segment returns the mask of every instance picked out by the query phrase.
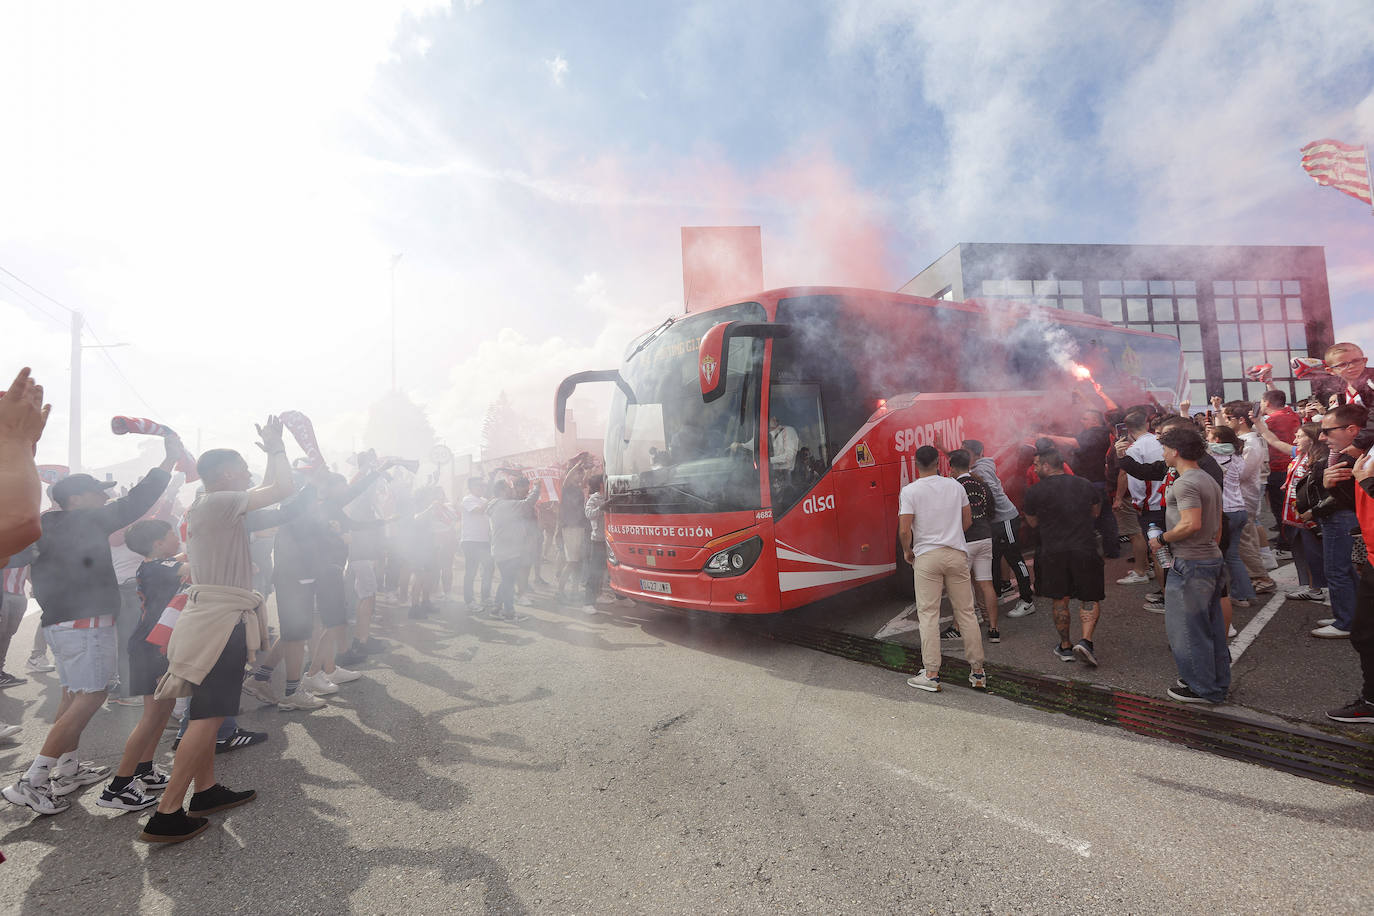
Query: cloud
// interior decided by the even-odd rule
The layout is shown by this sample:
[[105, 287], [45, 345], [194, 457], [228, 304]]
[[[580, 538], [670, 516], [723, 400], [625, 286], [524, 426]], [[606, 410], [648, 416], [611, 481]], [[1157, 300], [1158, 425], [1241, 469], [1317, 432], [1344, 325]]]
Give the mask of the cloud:
[[568, 61], [559, 54], [553, 58], [544, 60], [544, 64], [548, 71], [551, 80], [555, 86], [562, 87], [569, 69]]

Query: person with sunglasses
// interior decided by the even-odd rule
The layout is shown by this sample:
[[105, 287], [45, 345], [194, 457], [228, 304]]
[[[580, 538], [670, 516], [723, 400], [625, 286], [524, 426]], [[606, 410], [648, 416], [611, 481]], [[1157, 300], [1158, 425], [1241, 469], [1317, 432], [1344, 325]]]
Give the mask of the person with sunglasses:
[[1322, 531], [1323, 567], [1326, 575], [1333, 616], [1310, 632], [1314, 637], [1332, 639], [1349, 639], [1355, 616], [1356, 590], [1352, 560], [1353, 532], [1360, 526], [1356, 513], [1353, 466], [1364, 450], [1357, 444], [1368, 421], [1369, 410], [1351, 402], [1331, 410], [1323, 417], [1319, 430], [1319, 440], [1328, 446], [1330, 453], [1326, 459], [1314, 462], [1302, 485], [1300, 502], [1309, 506]]

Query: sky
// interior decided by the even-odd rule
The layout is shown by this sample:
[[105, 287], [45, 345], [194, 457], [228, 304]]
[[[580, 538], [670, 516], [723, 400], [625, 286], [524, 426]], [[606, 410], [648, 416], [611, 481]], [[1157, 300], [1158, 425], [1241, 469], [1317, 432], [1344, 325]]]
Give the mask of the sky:
[[391, 388], [393, 287], [397, 382], [456, 454], [478, 451], [486, 409], [503, 390], [521, 413], [549, 426], [553, 388], [567, 373], [615, 365], [631, 337], [682, 310], [680, 226], [760, 225], [767, 287], [814, 283], [896, 289], [958, 242], [1325, 245], [1337, 336], [1374, 346], [1374, 216], [1366, 205], [1315, 184], [1299, 166], [1299, 147], [1321, 137], [1374, 144], [1374, 5], [1346, 2], [814, 2], [687, 0], [671, 4], [489, 0], [370, 0], [366, 3], [50, 3], [0, 7], [0, 373], [31, 365], [55, 407], [38, 460], [67, 462], [71, 308], [84, 313], [82, 444], [87, 467], [134, 457], [136, 443], [109, 435], [109, 416], [146, 415], [178, 429], [191, 448], [246, 447], [265, 415], [295, 409], [312, 416], [326, 456], [336, 460], [365, 444], [368, 408]]

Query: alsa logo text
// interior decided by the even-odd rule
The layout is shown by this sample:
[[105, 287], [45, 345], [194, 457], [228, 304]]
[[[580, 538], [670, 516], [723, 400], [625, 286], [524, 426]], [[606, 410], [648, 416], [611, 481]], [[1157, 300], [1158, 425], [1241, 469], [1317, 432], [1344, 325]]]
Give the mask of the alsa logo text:
[[965, 435], [965, 421], [961, 414], [919, 426], [896, 430], [894, 436], [894, 447], [897, 452], [906, 452], [925, 445], [935, 445], [938, 437], [944, 449], [948, 450], [960, 447]]
[[835, 505], [835, 499], [834, 495], [812, 495], [803, 502], [802, 507], [804, 514], [814, 514], [834, 509]]

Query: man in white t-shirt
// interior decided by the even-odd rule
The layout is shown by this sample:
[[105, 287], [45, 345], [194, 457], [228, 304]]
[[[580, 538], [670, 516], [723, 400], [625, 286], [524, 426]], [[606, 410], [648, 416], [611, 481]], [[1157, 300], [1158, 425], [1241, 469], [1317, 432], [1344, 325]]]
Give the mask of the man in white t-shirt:
[[923, 446], [914, 453], [919, 476], [899, 492], [899, 533], [904, 556], [913, 569], [923, 669], [907, 681], [910, 686], [933, 692], [942, 690], [939, 674], [941, 662], [939, 616], [942, 590], [949, 592], [956, 627], [960, 631], [970, 669], [970, 685], [977, 689], [986, 689], [982, 640], [975, 614], [964, 531], [972, 524], [971, 510], [966, 491], [958, 481], [939, 475], [939, 452], [933, 446]]
[[482, 575], [481, 592], [481, 607], [489, 607], [494, 564], [490, 548], [491, 534], [491, 523], [487, 514], [486, 483], [479, 477], [471, 477], [468, 482], [469, 493], [461, 500], [460, 544], [464, 560], [464, 599], [468, 610], [475, 610], [480, 606], [475, 602], [474, 585], [479, 569]]

